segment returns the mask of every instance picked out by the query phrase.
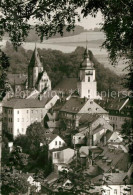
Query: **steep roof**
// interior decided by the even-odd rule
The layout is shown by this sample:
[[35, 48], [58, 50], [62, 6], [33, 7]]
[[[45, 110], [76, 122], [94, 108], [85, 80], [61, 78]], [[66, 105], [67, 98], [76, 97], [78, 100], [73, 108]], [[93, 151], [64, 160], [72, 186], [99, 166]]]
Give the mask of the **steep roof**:
[[20, 99], [14, 98], [12, 99], [11, 99], [5, 102], [3, 102], [3, 107], [14, 108], [14, 109], [33, 108], [44, 108], [44, 107], [48, 101], [50, 99], [46, 98], [45, 99], [41, 101], [36, 99]]
[[49, 133], [51, 134], [46, 134], [46, 136], [45, 134], [46, 138], [49, 142], [50, 143], [59, 135], [55, 134]]
[[35, 48], [32, 55], [29, 65], [29, 67], [42, 67], [42, 64], [40, 60], [39, 54], [37, 49], [35, 46]]
[[65, 104], [61, 109], [61, 111], [71, 112], [74, 113], [78, 113], [82, 107], [86, 104], [86, 102], [84, 98], [75, 97], [71, 97], [68, 101], [67, 100]]

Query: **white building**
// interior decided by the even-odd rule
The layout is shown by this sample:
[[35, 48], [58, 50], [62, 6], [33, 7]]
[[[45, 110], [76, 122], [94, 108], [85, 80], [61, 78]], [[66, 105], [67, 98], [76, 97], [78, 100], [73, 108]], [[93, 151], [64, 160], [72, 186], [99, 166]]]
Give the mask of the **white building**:
[[45, 96], [42, 100], [34, 99], [11, 99], [5, 102], [3, 102], [3, 128], [12, 134], [14, 138], [21, 134], [26, 134], [26, 130], [28, 126], [36, 121], [39, 122], [43, 122], [43, 120], [46, 114], [50, 108], [54, 105], [57, 100], [57, 97], [55, 96], [53, 97], [49, 96]]
[[55, 134], [51, 134], [53, 133], [49, 134], [46, 134], [46, 138], [48, 142], [49, 150], [58, 149], [63, 147], [67, 145], [66, 144], [64, 140], [59, 136]]
[[84, 98], [85, 97], [89, 99], [101, 99], [101, 97], [97, 95], [97, 84], [95, 76], [95, 71], [94, 66], [90, 60], [89, 57], [88, 49], [86, 48], [84, 55], [84, 58], [80, 68], [78, 81], [77, 86], [78, 91], [81, 98]]
[[70, 163], [73, 159], [75, 155], [75, 150], [74, 150], [70, 148], [66, 148], [68, 149], [65, 149], [61, 151], [56, 151], [52, 153], [52, 156], [53, 164], [59, 164], [57, 163], [61, 164], [59, 163], [69, 164], [69, 161]]

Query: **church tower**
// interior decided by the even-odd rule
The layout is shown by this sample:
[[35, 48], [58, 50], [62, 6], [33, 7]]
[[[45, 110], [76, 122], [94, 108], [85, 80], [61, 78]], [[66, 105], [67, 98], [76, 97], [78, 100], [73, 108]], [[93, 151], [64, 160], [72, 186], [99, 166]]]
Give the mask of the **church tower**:
[[49, 77], [46, 71], [44, 71], [43, 66], [40, 60], [39, 54], [37, 50], [36, 45], [30, 61], [28, 68], [28, 89], [35, 89], [35, 88], [40, 92], [44, 91], [45, 92], [49, 90], [51, 90], [51, 82]]
[[36, 45], [30, 61], [28, 68], [28, 88], [30, 89], [35, 88], [36, 83], [38, 78], [39, 73], [43, 72], [43, 66], [40, 60], [40, 58], [36, 47]]
[[88, 51], [87, 46], [84, 54], [84, 58], [81, 64], [79, 72], [77, 87], [79, 92], [80, 97], [83, 98], [85, 97], [89, 99], [98, 99], [97, 94], [97, 83], [95, 79], [95, 69], [92, 62], [90, 60]]

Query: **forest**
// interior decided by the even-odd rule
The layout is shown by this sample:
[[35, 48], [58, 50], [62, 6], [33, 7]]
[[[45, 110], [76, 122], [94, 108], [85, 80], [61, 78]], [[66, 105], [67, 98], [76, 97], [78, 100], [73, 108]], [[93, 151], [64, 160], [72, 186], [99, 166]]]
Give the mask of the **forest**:
[[[82, 62], [85, 48], [81, 47], [77, 47], [74, 52], [70, 53], [64, 53], [60, 51], [56, 50], [46, 49], [38, 49], [41, 61], [50, 78], [52, 82], [52, 87], [54, 87], [65, 77], [69, 77], [74, 78], [78, 76], [78, 72], [81, 62]], [[117, 91], [121, 89], [123, 87], [121, 86], [122, 76], [117, 75], [112, 71], [108, 68], [106, 68], [100, 63], [98, 61], [95, 57], [91, 51], [89, 51], [90, 56], [90, 60], [94, 63], [94, 66], [96, 70], [96, 78], [99, 92], [104, 91], [113, 90]], [[19, 47], [17, 51], [16, 52], [10, 42], [7, 42], [4, 51], [7, 55], [9, 58], [10, 66], [8, 70], [9, 73], [23, 73], [27, 74], [28, 69], [28, 65], [30, 61], [33, 51], [29, 50], [25, 50], [22, 46]]]

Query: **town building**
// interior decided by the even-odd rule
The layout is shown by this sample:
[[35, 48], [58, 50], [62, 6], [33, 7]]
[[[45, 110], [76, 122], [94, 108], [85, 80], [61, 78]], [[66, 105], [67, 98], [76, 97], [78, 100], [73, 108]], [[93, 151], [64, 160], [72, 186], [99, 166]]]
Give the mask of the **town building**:
[[53, 152], [52, 155], [53, 164], [62, 164], [60, 163], [68, 164], [72, 161], [75, 155], [75, 150], [70, 148], [66, 148], [66, 149], [59, 151], [58, 150]]
[[66, 145], [65, 141], [58, 135], [50, 133], [51, 134], [46, 134], [46, 140], [48, 144], [49, 151], [53, 150], [54, 149], [59, 149], [65, 147]]
[[90, 60], [89, 53], [87, 48], [87, 46], [84, 54], [84, 58], [81, 64], [79, 72], [78, 80], [77, 85], [77, 89], [79, 93], [79, 96], [82, 98], [87, 97], [85, 98], [92, 99], [98, 99], [101, 97], [97, 95], [97, 83], [95, 77], [95, 69], [93, 64]]
[[90, 114], [86, 113], [81, 116], [79, 120], [79, 122], [78, 131], [80, 132], [74, 135], [73, 136], [73, 141], [72, 139], [73, 144], [93, 145], [97, 145], [97, 143], [100, 143], [100, 140], [103, 135], [104, 137], [104, 141], [106, 145], [106, 136], [105, 136], [107, 131], [112, 132], [113, 130], [113, 128], [104, 118], [97, 114]]
[[109, 121], [112, 126], [113, 126], [114, 130], [121, 130], [123, 123], [124, 125], [125, 120], [130, 120], [130, 121], [132, 120], [133, 112], [133, 108], [132, 99], [130, 98], [117, 98], [113, 99], [99, 100], [95, 100], [99, 105], [107, 111], [108, 111], [109, 115]]
[[44, 90], [51, 90], [51, 82], [49, 78], [49, 77], [44, 69], [42, 64], [40, 60], [39, 54], [37, 49], [35, 45], [35, 48], [31, 58], [30, 62], [28, 66], [28, 89], [32, 89], [36, 88], [39, 92], [42, 92]]
[[11, 89], [6, 95], [7, 96], [3, 99], [9, 99], [13, 97], [22, 98], [26, 98], [36, 89], [39, 93], [43, 93], [51, 90], [51, 81], [46, 71], [43, 66], [42, 62], [41, 62], [39, 54], [37, 49], [35, 45], [35, 47], [30, 62], [28, 66], [28, 74], [21, 74], [23, 73], [17, 74], [11, 74], [11, 73], [7, 75], [7, 80]]
[[93, 100], [92, 100], [85, 98], [76, 97], [72, 97], [68, 100], [67, 100], [63, 107], [61, 108], [60, 113], [60, 119], [65, 123], [67, 128], [75, 130], [74, 129], [78, 128], [79, 124], [79, 120], [82, 115], [86, 113], [91, 114], [97, 114], [101, 116], [106, 120], [109, 121], [108, 114], [109, 113], [100, 106]]
[[54, 104], [57, 100], [57, 96], [51, 97], [48, 95], [47, 97], [45, 94], [45, 98], [40, 99], [42, 100], [34, 99], [26, 99], [14, 98], [9, 100], [2, 103], [3, 109], [3, 129], [6, 130], [12, 134], [14, 138], [19, 135], [22, 134], [26, 134], [26, 130], [29, 125], [35, 122], [35, 121], [44, 123], [43, 120], [45, 116], [48, 111]]

